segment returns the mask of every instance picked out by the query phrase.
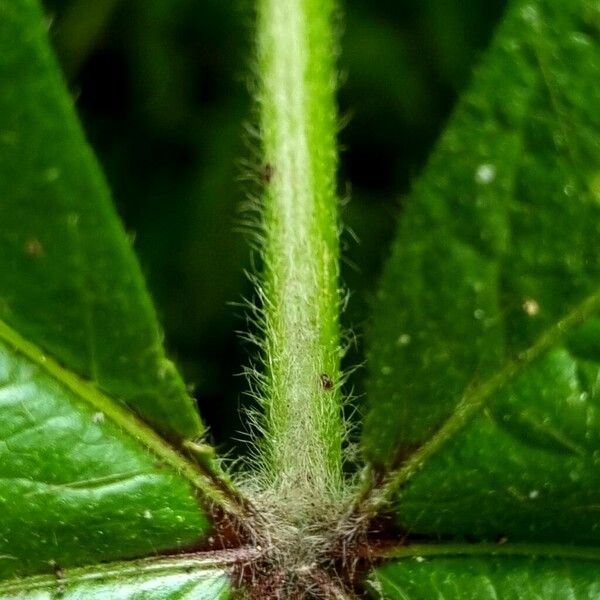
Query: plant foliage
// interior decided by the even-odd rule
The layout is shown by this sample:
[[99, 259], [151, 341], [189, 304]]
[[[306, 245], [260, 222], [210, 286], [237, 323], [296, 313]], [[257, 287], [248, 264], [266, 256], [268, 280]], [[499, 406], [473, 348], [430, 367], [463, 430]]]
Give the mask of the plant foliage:
[[249, 598], [526, 599], [586, 599], [598, 597], [600, 478], [600, 129], [600, 5], [594, 0], [514, 0], [412, 193], [373, 303], [367, 363], [369, 382], [358, 450], [345, 417], [339, 262], [335, 90], [337, 6], [318, 0], [258, 0], [256, 25], [257, 150], [249, 170], [258, 190], [252, 223], [262, 268], [256, 275], [250, 338], [260, 346], [248, 370], [257, 407], [251, 411], [253, 455], [232, 466], [217, 457], [181, 376], [166, 355], [158, 322], [129, 240], [115, 213], [103, 175], [85, 140], [49, 43], [46, 24], [38, 0], [0, 0], [0, 594], [0, 598], [225, 598], [238, 594]]

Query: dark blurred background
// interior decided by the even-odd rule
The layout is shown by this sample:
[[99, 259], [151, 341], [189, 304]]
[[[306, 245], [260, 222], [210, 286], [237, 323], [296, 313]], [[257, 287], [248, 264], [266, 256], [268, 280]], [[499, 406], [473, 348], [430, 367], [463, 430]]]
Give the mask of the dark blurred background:
[[[131, 235], [163, 323], [168, 349], [193, 387], [203, 415], [221, 449], [231, 449], [237, 431], [244, 428], [236, 411], [245, 400], [245, 380], [237, 375], [248, 361], [248, 351], [235, 332], [246, 327], [241, 310], [228, 304], [252, 295], [244, 272], [251, 258], [246, 238], [236, 231], [237, 210], [244, 197], [239, 161], [248, 155], [242, 125], [251, 121], [251, 100], [247, 86], [252, 54], [252, 14], [249, 0], [45, 0], [51, 35], [88, 136], [106, 172], [119, 211]], [[340, 69], [343, 83], [339, 95], [340, 113], [349, 119], [341, 134], [340, 193], [352, 197], [343, 210], [343, 220], [357, 237], [345, 235], [343, 280], [352, 293], [343, 323], [359, 336], [347, 357], [349, 365], [362, 362], [364, 333], [368, 331], [368, 309], [410, 182], [418, 175], [461, 90], [468, 82], [473, 64], [488, 43], [506, 0], [346, 0]], [[358, 369], [350, 383], [360, 397], [365, 370]]]

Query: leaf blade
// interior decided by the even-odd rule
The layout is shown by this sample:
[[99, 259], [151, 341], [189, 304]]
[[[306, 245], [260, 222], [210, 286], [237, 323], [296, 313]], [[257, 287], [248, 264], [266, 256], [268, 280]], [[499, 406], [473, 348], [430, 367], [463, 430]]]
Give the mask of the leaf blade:
[[402, 561], [389, 564], [377, 570], [370, 580], [371, 597], [382, 600], [428, 600], [435, 597], [441, 600], [447, 600], [471, 598], [479, 600], [506, 600], [517, 597], [526, 600], [549, 598], [556, 600], [581, 600], [596, 597], [599, 591], [597, 577], [598, 562], [510, 557], [496, 558], [460, 558], [454, 557], [420, 561]]
[[43, 17], [37, 2], [30, 0], [0, 3], [2, 17], [0, 79], [11, 83], [3, 86], [0, 95], [0, 217], [2, 226], [0, 249], [0, 317], [82, 377], [90, 379], [110, 395], [121, 400], [166, 434], [176, 438], [200, 436], [204, 430], [183, 382], [172, 363], [165, 357], [160, 330], [135, 257], [112, 207], [108, 189], [79, 126], [43, 29]]
[[0, 344], [0, 453], [0, 502], [2, 506], [2, 528], [0, 534], [0, 578], [48, 571], [51, 562], [69, 566], [104, 560], [137, 556], [196, 542], [210, 530], [209, 518], [199, 505], [191, 482], [156, 452], [151, 452], [134, 437], [125, 435], [119, 425], [48, 374], [41, 367], [4, 344]]
[[[600, 459], [600, 440], [596, 432], [600, 422], [599, 410], [588, 399], [594, 392], [580, 380], [578, 360], [565, 348], [557, 348], [533, 364], [526, 377], [517, 378], [512, 385], [496, 398], [495, 405], [477, 418], [418, 474], [397, 497], [397, 511], [403, 525], [409, 529], [439, 535], [473, 536], [490, 540], [502, 536], [512, 540], [557, 541], [596, 544], [599, 537], [597, 514], [600, 483], [597, 476]], [[551, 380], [553, 388], [535, 403], [530, 403], [531, 392]], [[436, 489], [435, 499], [430, 492], [433, 485]]]
[[[556, 8], [551, 2], [514, 3], [490, 54], [458, 110], [415, 191], [413, 201], [400, 225], [399, 237], [385, 273], [371, 343], [371, 412], [363, 439], [374, 461], [386, 464], [396, 444], [420, 445], [452, 411], [465, 388], [495, 372], [504, 362], [529, 347], [543, 329], [549, 327], [599, 286], [599, 261], [597, 243], [599, 202], [591, 185], [600, 157], [592, 140], [600, 125], [591, 104], [596, 94], [590, 86], [600, 68], [599, 45], [582, 33], [575, 35], [590, 20], [591, 3], [574, 0]], [[563, 111], [556, 103], [568, 105], [568, 114], [579, 137], [560, 138], [557, 148], [539, 145], [558, 128], [562, 130]], [[379, 427], [391, 410], [397, 417], [392, 427]], [[581, 65], [584, 72], [569, 72], [573, 64]], [[574, 160], [581, 168], [579, 173], [573, 169]], [[547, 47], [561, 49], [552, 55]], [[540, 60], [552, 63], [540, 68]], [[575, 178], [567, 189], [566, 179]]]
[[[597, 512], [600, 483], [597, 476], [600, 442], [596, 435], [600, 346], [598, 304], [600, 284], [599, 199], [594, 183], [600, 163], [600, 116], [593, 107], [597, 96], [593, 82], [600, 73], [600, 44], [588, 34], [596, 25], [597, 8], [585, 0], [572, 0], [562, 3], [513, 1], [491, 50], [456, 113], [415, 192], [382, 283], [382, 312], [376, 317], [371, 406], [363, 440], [375, 467], [387, 473], [386, 491], [393, 499], [397, 522], [406, 532], [450, 538], [595, 544], [598, 540]], [[581, 319], [571, 319], [585, 306]]]
[[197, 598], [201, 600], [225, 600], [230, 597], [230, 581], [224, 564], [218, 561], [191, 556], [182, 556], [175, 558], [135, 561], [69, 570], [60, 569], [60, 573], [49, 576], [37, 576], [0, 583], [0, 598], [50, 600], [58, 596], [73, 600], [77, 598], [104, 597], [118, 598], [122, 600], [134, 600], [151, 597], [157, 600], [182, 600], [186, 598]]

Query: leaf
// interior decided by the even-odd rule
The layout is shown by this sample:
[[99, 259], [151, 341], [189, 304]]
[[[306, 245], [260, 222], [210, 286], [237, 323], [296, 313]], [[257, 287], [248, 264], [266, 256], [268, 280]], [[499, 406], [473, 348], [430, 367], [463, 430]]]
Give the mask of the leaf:
[[49, 48], [40, 7], [32, 0], [0, 0], [0, 128], [0, 395], [0, 578], [52, 571], [54, 564], [61, 568], [176, 550], [185, 545], [196, 544], [212, 527], [206, 510], [210, 502], [226, 508], [226, 500], [202, 473], [134, 414], [130, 408], [171, 439], [197, 435], [204, 430], [175, 367], [165, 357], [157, 321], [132, 251], [113, 210], [104, 180], [81, 132]]
[[58, 597], [64, 600], [73, 600], [83, 598], [117, 598], [121, 600], [138, 600], [150, 598], [154, 600], [182, 600], [186, 598], [193, 598], [197, 600], [225, 600], [230, 597], [228, 577], [221, 565], [189, 556], [183, 556], [176, 559], [154, 559], [104, 565], [69, 571], [60, 569], [52, 576], [37, 576], [0, 583], [0, 598], [9, 598], [13, 600], [51, 600]]
[[600, 76], [599, 5], [585, 0], [512, 2], [493, 44], [415, 189], [384, 275], [371, 343], [370, 411], [364, 428], [364, 447], [383, 480], [398, 526], [409, 535], [473, 542], [474, 554], [497, 539], [508, 545], [507, 554], [521, 543], [538, 543], [544, 556], [554, 544], [575, 554], [568, 560], [534, 560], [534, 551], [521, 558], [439, 558], [426, 563], [405, 562], [384, 567], [376, 576], [387, 598], [595, 598], [597, 565], [585, 563], [578, 554], [599, 544], [600, 477], [600, 317], [600, 124], [598, 80]]
[[0, 346], [0, 509], [2, 516], [0, 531], [0, 577], [49, 571], [51, 562], [63, 567], [152, 553], [194, 543], [208, 531], [209, 523], [192, 489], [193, 478], [184, 469], [184, 462], [156, 436], [118, 406], [47, 358], [24, 345], [21, 340], [15, 339], [22, 351], [3, 341]]
[[523, 600], [560, 600], [564, 598], [571, 600], [586, 600], [597, 597], [600, 593], [600, 585], [597, 578], [598, 563], [594, 561], [567, 559], [541, 559], [517, 557], [487, 558], [438, 558], [434, 560], [425, 560], [422, 556], [419, 562], [414, 559], [386, 565], [377, 571], [369, 582], [371, 597], [378, 599], [397, 600], [429, 600], [433, 598], [440, 600], [512, 600], [516, 598]]
[[[600, 534], [598, 519], [600, 488], [597, 469], [600, 462], [600, 411], [595, 407], [598, 366], [580, 364], [567, 348], [557, 348], [532, 365], [509, 386], [495, 397], [492, 406], [465, 428], [458, 438], [449, 441], [443, 451], [432, 457], [427, 467], [413, 478], [402, 494], [400, 510], [403, 524], [411, 530], [490, 539], [503, 535], [510, 540], [564, 541], [590, 544], [598, 541]], [[587, 380], [588, 375], [596, 378]]]
[[[531, 346], [551, 327], [599, 288], [600, 279], [600, 248], [596, 240], [600, 229], [600, 157], [597, 77], [600, 71], [600, 47], [594, 34], [600, 25], [597, 5], [584, 0], [563, 2], [515, 2], [482, 68], [477, 72], [471, 90], [461, 102], [427, 168], [414, 190], [411, 204], [402, 218], [394, 250], [383, 277], [371, 341], [371, 408], [364, 439], [374, 461], [389, 464], [400, 443], [408, 451], [429, 437], [452, 412], [465, 390], [482, 385], [504, 365]], [[596, 360], [600, 355], [598, 344], [589, 333], [600, 321], [591, 318], [584, 329], [572, 337], [570, 344], [586, 345], [584, 359]]]
[[[396, 468], [415, 448], [419, 448], [402, 469], [402, 485], [423, 467], [403, 492], [398, 512], [403, 526], [422, 533], [476, 535], [589, 541], [598, 539], [596, 516], [600, 487], [596, 473], [600, 449], [596, 433], [600, 347], [598, 309], [600, 305], [600, 196], [597, 185], [600, 170], [600, 114], [596, 108], [600, 95], [595, 83], [600, 75], [600, 44], [591, 34], [600, 24], [598, 6], [585, 0], [571, 0], [559, 4], [546, 0], [531, 3], [514, 2], [491, 50], [414, 191], [413, 200], [402, 221], [394, 252], [385, 272], [372, 341], [371, 411], [363, 433], [366, 447], [374, 463]], [[576, 522], [553, 522], [560, 505]]]
[[91, 380], [106, 393], [128, 405], [165, 434], [175, 438], [200, 436], [204, 431], [193, 404], [175, 367], [165, 357], [158, 323], [133, 252], [112, 207], [106, 183], [83, 136], [49, 46], [40, 9], [36, 0], [0, 0], [0, 78], [5, 84], [0, 89], [0, 199], [0, 319], [83, 378]]

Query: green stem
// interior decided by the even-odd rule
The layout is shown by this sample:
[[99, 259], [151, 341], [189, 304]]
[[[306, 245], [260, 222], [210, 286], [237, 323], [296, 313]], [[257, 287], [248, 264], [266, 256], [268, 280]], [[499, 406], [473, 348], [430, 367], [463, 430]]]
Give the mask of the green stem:
[[342, 481], [342, 449], [343, 427], [339, 386], [340, 344], [339, 340], [338, 241], [337, 201], [335, 192], [336, 148], [335, 72], [334, 68], [335, 46], [332, 26], [334, 9], [332, 0], [260, 0], [258, 4], [258, 68], [261, 80], [259, 99], [265, 181], [263, 222], [265, 233], [264, 254], [265, 272], [261, 294], [264, 305], [264, 323], [266, 331], [266, 381], [264, 388], [266, 448], [264, 452], [273, 485], [281, 493], [294, 492], [309, 498], [339, 491]]

